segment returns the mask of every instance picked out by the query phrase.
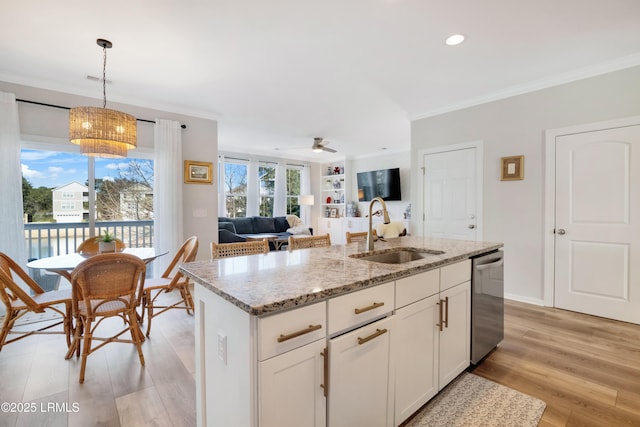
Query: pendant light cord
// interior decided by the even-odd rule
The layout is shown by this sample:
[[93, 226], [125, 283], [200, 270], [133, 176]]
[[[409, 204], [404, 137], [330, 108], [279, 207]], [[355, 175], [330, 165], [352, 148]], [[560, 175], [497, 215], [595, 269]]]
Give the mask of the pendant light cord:
[[106, 44], [103, 44], [103, 108], [106, 108], [106, 67], [107, 53], [107, 49]]

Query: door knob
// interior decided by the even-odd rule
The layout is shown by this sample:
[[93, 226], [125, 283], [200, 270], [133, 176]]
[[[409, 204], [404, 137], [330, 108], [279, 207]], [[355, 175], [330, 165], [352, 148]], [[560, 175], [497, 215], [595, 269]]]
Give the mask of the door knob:
[[469, 229], [474, 229], [475, 227], [475, 225], [473, 224], [471, 224], [469, 225], [468, 226]]
[[559, 229], [555, 232], [560, 235], [564, 235], [566, 234], [566, 230], [564, 229]]

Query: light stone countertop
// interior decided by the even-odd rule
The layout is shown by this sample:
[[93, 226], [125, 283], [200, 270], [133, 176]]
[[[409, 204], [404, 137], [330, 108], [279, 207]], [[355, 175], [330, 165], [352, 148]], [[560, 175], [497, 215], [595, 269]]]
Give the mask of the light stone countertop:
[[397, 247], [421, 248], [445, 251], [443, 255], [429, 255], [422, 259], [400, 264], [387, 264], [350, 258], [352, 254], [366, 252], [366, 243], [354, 243], [323, 248], [275, 251], [265, 254], [236, 257], [217, 260], [199, 261], [183, 264], [181, 270], [196, 282], [252, 315], [261, 316], [324, 300], [332, 297], [384, 283], [492, 251], [502, 247], [503, 243], [495, 243], [406, 236], [375, 242], [375, 253]]

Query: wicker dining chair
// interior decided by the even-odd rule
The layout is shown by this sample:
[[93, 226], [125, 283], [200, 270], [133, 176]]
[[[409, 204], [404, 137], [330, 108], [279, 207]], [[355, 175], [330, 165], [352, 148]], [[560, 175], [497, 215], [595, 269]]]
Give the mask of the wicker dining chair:
[[[138, 324], [136, 309], [145, 281], [146, 263], [135, 255], [120, 253], [108, 253], [96, 255], [80, 263], [72, 272], [72, 305], [73, 315], [77, 322], [72, 343], [65, 358], [70, 359], [74, 352], [79, 355], [81, 350], [81, 364], [79, 382], [84, 382], [87, 357], [108, 343], [115, 342], [135, 344], [141, 365], [145, 364], [141, 346], [144, 338]], [[94, 336], [102, 321], [110, 317], [121, 317], [126, 327], [117, 333], [108, 337]], [[119, 338], [127, 332], [131, 333], [131, 339]], [[93, 345], [94, 340], [103, 341], [97, 345]]]
[[[366, 242], [368, 232], [346, 232], [346, 243], [348, 244], [354, 242]], [[376, 230], [372, 230], [372, 231], [374, 238], [377, 237]]]
[[307, 248], [315, 248], [331, 246], [330, 234], [328, 233], [324, 235], [299, 237], [289, 236], [288, 241], [288, 245], [290, 250], [300, 249]]
[[[182, 274], [179, 270], [179, 266], [183, 263], [194, 261], [196, 258], [199, 244], [197, 236], [192, 236], [183, 243], [176, 253], [170, 264], [159, 278], [155, 278], [146, 280], [142, 294], [141, 309], [141, 318], [144, 323], [145, 310], [147, 313], [147, 325], [146, 336], [149, 336], [151, 327], [152, 319], [170, 309], [181, 309], [186, 310], [188, 314], [192, 314], [194, 307], [193, 299], [189, 287], [189, 279]], [[158, 297], [164, 293], [170, 293], [177, 289], [180, 293], [181, 299], [168, 305], [158, 301]]]
[[[85, 240], [76, 248], [76, 252], [82, 254], [95, 254], [99, 253], [99, 237], [92, 237]], [[117, 238], [112, 239], [116, 242], [116, 252], [120, 252], [126, 248], [126, 244], [121, 240]]]
[[255, 254], [265, 254], [269, 252], [269, 247], [267, 239], [258, 240], [242, 242], [218, 244], [214, 242], [211, 243], [211, 255], [212, 259], [216, 259]]
[[[0, 251], [0, 298], [5, 307], [4, 319], [0, 333], [0, 352], [5, 345], [34, 334], [58, 334], [65, 333], [68, 347], [71, 343], [71, 309], [72, 305], [71, 290], [60, 290], [45, 292], [15, 261]], [[59, 314], [61, 318], [59, 322], [53, 324], [49, 323], [45, 326], [35, 330], [13, 330], [16, 322], [29, 313], [43, 313], [47, 311], [52, 311]], [[15, 282], [14, 274], [32, 291], [33, 296], [28, 293]], [[50, 331], [46, 330], [63, 323], [64, 332]], [[20, 335], [15, 338], [7, 339], [9, 334]], [[64, 312], [59, 306], [64, 305]]]

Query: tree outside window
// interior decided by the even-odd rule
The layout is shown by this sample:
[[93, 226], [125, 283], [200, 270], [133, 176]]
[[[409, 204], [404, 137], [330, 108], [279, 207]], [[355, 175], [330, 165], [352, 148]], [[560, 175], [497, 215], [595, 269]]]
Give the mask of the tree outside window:
[[260, 189], [260, 196], [259, 215], [269, 217], [273, 216], [274, 199], [275, 191], [275, 181], [276, 167], [260, 164], [258, 170]]
[[225, 177], [226, 209], [228, 217], [245, 217], [247, 208], [247, 165], [238, 163], [226, 162], [224, 163]]
[[96, 220], [101, 221], [126, 220], [144, 220], [153, 219], [153, 164], [152, 160], [132, 159], [126, 159], [120, 162], [114, 162], [107, 159], [96, 159], [96, 166], [97, 170], [108, 169], [114, 171], [111, 175], [100, 178], [96, 177], [95, 183], [96, 189]]
[[286, 184], [287, 202], [287, 206], [286, 210], [287, 214], [291, 214], [300, 217], [300, 211], [299, 198], [301, 190], [300, 191], [301, 172], [301, 168], [289, 168], [289, 166], [286, 170]]

